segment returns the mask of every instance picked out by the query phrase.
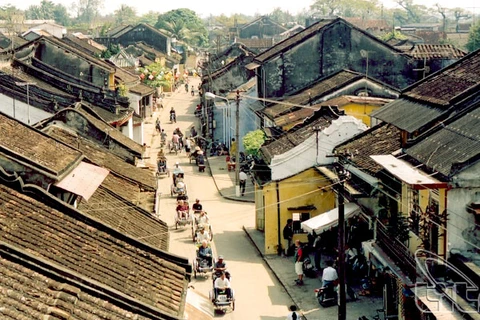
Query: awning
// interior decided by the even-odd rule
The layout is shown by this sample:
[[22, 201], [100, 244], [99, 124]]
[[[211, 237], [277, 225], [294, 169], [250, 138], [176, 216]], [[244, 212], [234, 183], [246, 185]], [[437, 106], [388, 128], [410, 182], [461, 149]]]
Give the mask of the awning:
[[[309, 233], [313, 231], [317, 234], [319, 234], [325, 231], [331, 227], [336, 226], [338, 222], [338, 208], [334, 209], [314, 217], [301, 223], [301, 228], [305, 231]], [[360, 213], [361, 210], [359, 206], [353, 203], [346, 203], [344, 207], [345, 215], [344, 215], [346, 220], [355, 214]]]
[[419, 189], [428, 189], [446, 188], [447, 184], [429, 176], [416, 168], [409, 163], [405, 161], [396, 158], [392, 155], [373, 155], [375, 156], [370, 156], [372, 159], [384, 168], [397, 178], [409, 185], [413, 186]]
[[100, 185], [109, 173], [109, 170], [84, 162], [81, 162], [78, 166], [71, 171], [65, 178], [58, 182], [54, 184], [56, 186], [60, 188], [75, 194], [83, 197], [86, 201], [90, 198]]
[[[429, 309], [422, 312], [430, 313], [434, 315], [437, 320], [460, 320], [465, 318], [457, 311], [457, 306], [453, 302], [449, 301], [444, 297], [442, 293], [436, 291], [435, 288], [424, 286], [416, 286], [412, 290], [417, 298]], [[479, 314], [475, 315], [471, 312], [472, 315], [478, 317]], [[476, 309], [472, 311], [476, 313]], [[457, 294], [457, 300], [459, 297]]]
[[246, 69], [251, 70], [258, 68], [260, 65], [261, 64], [254, 62], [252, 62], [248, 64], [245, 67]]

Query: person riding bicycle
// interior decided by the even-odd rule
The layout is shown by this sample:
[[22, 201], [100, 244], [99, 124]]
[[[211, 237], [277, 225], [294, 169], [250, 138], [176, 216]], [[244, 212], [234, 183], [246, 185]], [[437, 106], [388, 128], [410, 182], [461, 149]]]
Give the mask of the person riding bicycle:
[[219, 255], [218, 258], [213, 267], [214, 273], [214, 279], [215, 279], [221, 276], [222, 273], [225, 273], [226, 278], [229, 280], [230, 280], [230, 274], [227, 270], [227, 265], [224, 260], [224, 257], [221, 255]]
[[170, 111], [170, 120], [174, 122], [176, 122], [176, 110], [175, 112], [174, 107], [172, 107]]
[[191, 87], [191, 95], [194, 96], [195, 90], [193, 84]]
[[198, 213], [202, 211], [203, 207], [201, 203], [200, 205], [200, 200], [198, 199], [196, 199], [194, 204], [192, 206], [193, 211], [194, 209], [194, 213]]
[[161, 145], [165, 145], [167, 136], [167, 133], [163, 130], [165, 129], [161, 129], [160, 138], [161, 136]]
[[188, 83], [185, 83], [185, 89], [186, 93], [188, 93], [188, 89], [189, 87]]

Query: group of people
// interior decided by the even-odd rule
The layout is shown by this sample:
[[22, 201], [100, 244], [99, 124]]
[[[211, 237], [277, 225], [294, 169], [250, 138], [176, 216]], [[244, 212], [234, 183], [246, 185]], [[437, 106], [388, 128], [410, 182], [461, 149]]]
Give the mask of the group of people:
[[214, 292], [213, 303], [217, 298], [219, 293], [225, 292], [227, 299], [232, 299], [232, 295], [230, 281], [230, 275], [227, 270], [227, 265], [224, 259], [223, 255], [219, 255], [216, 262], [213, 264], [213, 254], [210, 242], [210, 236], [207, 230], [205, 230], [205, 225], [209, 225], [210, 221], [208, 215], [203, 209], [203, 207], [199, 199], [196, 199], [192, 207], [193, 211], [199, 215], [195, 222], [199, 225], [199, 231], [196, 236], [196, 242], [201, 244], [198, 249], [197, 256], [197, 260], [206, 260], [209, 266], [213, 266], [213, 272], [212, 276], [214, 283]]

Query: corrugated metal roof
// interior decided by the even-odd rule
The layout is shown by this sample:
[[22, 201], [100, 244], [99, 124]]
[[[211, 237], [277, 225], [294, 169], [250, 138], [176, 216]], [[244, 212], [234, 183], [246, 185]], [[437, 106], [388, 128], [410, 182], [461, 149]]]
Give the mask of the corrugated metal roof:
[[424, 104], [404, 99], [398, 99], [371, 113], [371, 116], [395, 126], [410, 133], [419, 129], [434, 120], [447, 110], [439, 108], [437, 108]]
[[407, 154], [421, 162], [427, 166], [447, 176], [455, 173], [454, 165], [467, 165], [470, 160], [480, 154], [480, 108], [477, 108], [457, 120], [452, 122], [406, 150]]

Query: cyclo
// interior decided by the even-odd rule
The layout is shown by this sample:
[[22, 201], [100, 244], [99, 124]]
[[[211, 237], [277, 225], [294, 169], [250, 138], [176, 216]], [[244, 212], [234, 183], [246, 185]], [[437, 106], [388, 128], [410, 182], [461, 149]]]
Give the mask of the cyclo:
[[157, 169], [156, 174], [157, 178], [163, 175], [171, 176], [169, 170], [167, 166], [167, 159], [164, 154], [162, 149], [157, 155]]

